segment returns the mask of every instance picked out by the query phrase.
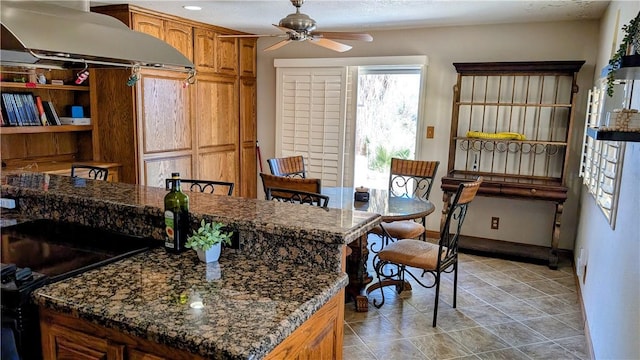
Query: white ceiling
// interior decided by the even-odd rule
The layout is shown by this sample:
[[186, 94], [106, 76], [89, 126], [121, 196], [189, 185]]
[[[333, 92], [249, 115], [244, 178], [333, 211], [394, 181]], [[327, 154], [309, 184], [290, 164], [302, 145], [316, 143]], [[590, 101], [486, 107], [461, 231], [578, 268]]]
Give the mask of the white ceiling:
[[[363, 32], [384, 29], [507, 23], [597, 19], [603, 15], [609, 1], [565, 0], [544, 1], [534, 0], [359, 0], [306, 0], [300, 11], [317, 21], [317, 31], [354, 31]], [[110, 4], [127, 3], [170, 14], [224, 27], [256, 34], [276, 34], [280, 32], [270, 24], [277, 24], [281, 18], [295, 11], [295, 7], [287, 0], [183, 0], [179, 1], [155, 0], [103, 0], [90, 2], [91, 6]], [[189, 11], [182, 8], [183, 5], [196, 5], [202, 7], [202, 11]]]

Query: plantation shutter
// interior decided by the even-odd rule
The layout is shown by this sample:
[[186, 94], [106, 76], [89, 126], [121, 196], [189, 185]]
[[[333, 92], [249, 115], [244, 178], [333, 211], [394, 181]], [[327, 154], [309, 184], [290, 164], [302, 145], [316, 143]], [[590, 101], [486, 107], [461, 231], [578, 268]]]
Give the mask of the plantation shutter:
[[277, 68], [276, 141], [276, 157], [299, 155], [304, 157], [308, 178], [321, 178], [323, 186], [343, 186], [344, 175], [343, 166], [344, 159], [346, 67], [334, 68]]

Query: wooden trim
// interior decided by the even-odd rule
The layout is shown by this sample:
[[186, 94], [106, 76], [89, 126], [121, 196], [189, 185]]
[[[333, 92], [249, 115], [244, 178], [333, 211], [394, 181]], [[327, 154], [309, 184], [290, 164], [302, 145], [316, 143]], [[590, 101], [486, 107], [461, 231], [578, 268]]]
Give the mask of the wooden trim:
[[492, 62], [470, 63], [452, 63], [458, 73], [467, 75], [470, 74], [480, 75], [485, 74], [508, 73], [530, 73], [541, 74], [545, 73], [554, 74], [558, 73], [563, 74], [567, 73], [570, 74], [578, 72], [585, 61], [527, 61], [523, 62]]

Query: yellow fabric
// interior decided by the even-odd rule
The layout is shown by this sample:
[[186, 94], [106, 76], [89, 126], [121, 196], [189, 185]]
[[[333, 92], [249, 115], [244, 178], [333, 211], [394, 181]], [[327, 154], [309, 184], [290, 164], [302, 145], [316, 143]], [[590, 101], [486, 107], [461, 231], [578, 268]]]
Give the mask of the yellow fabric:
[[490, 133], [474, 131], [468, 131], [465, 137], [472, 138], [488, 139], [507, 140], [527, 140], [524, 134], [517, 133], [513, 132], [506, 132]]
[[[413, 267], [428, 270], [435, 270], [437, 265], [437, 257], [439, 245], [417, 240], [409, 239], [406, 239], [386, 245], [378, 254], [381, 260], [388, 261], [399, 264], [404, 264]], [[444, 246], [441, 257], [444, 258], [446, 253], [446, 249]]]

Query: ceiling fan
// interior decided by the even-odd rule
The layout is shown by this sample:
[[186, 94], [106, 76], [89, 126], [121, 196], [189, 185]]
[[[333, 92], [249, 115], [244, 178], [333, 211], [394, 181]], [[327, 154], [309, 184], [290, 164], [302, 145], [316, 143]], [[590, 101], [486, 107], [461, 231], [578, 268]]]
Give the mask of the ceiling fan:
[[306, 14], [300, 12], [300, 8], [305, 0], [290, 0], [292, 4], [296, 7], [296, 12], [288, 15], [280, 21], [278, 25], [272, 24], [277, 28], [286, 33], [279, 35], [220, 35], [220, 37], [261, 37], [265, 36], [278, 37], [285, 37], [287, 38], [264, 49], [264, 51], [268, 51], [275, 50], [294, 41], [310, 41], [312, 44], [330, 49], [339, 52], [344, 52], [349, 50], [353, 47], [333, 40], [355, 40], [371, 42], [373, 39], [370, 34], [362, 33], [334, 32], [320, 32], [314, 31], [316, 28], [316, 22]]

